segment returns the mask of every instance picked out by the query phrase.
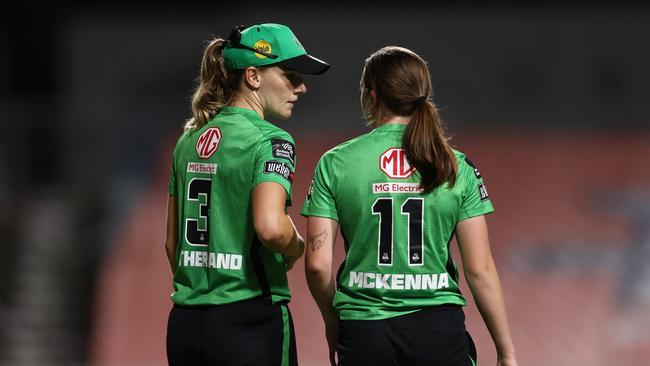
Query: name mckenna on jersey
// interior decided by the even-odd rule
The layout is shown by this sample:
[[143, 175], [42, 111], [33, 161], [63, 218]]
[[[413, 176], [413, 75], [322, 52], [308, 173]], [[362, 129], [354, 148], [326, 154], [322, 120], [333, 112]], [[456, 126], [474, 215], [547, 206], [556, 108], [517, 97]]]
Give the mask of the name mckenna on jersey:
[[348, 287], [369, 288], [383, 288], [397, 290], [421, 290], [449, 288], [449, 281], [447, 273], [435, 274], [385, 274], [377, 273], [357, 272], [351, 271], [349, 279]]
[[240, 270], [242, 266], [242, 255], [237, 254], [217, 253], [202, 251], [180, 251], [179, 266], [190, 267], [199, 267], [221, 269]]

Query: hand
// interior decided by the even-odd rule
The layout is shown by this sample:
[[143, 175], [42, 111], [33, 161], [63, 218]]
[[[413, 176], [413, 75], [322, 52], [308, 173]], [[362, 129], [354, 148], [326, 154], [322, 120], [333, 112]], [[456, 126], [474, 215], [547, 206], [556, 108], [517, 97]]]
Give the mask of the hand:
[[338, 319], [334, 319], [334, 320], [326, 322], [326, 338], [328, 343], [330, 364], [332, 366], [336, 366], [337, 364], [336, 355], [337, 351], [338, 339], [338, 334], [339, 328]]
[[518, 364], [514, 356], [510, 357], [500, 358], [497, 360], [497, 366], [518, 366]]
[[298, 246], [299, 250], [299, 255], [295, 256], [285, 255], [284, 258], [285, 262], [286, 270], [287, 271], [291, 270], [300, 257], [304, 254], [305, 245], [304, 240], [300, 234], [296, 231], [295, 232], [296, 238], [295, 240], [297, 241], [296, 245]]

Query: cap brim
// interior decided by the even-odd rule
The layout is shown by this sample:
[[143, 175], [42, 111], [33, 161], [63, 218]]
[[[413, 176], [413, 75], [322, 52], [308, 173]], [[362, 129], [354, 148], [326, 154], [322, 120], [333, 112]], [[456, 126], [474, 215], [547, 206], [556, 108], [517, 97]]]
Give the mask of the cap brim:
[[327, 63], [312, 56], [306, 54], [279, 62], [279, 64], [288, 69], [294, 71], [304, 74], [318, 75], [325, 73], [329, 69], [330, 65]]

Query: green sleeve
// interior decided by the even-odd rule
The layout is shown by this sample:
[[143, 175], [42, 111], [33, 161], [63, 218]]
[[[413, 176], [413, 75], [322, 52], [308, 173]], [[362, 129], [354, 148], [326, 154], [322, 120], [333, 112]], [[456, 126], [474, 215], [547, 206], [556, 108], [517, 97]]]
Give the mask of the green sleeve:
[[462, 182], [464, 185], [463, 200], [460, 208], [459, 221], [473, 217], [487, 214], [493, 212], [494, 210], [485, 185], [483, 177], [479, 171], [467, 157], [463, 156], [459, 158], [458, 167], [458, 177], [457, 182]]
[[306, 198], [301, 211], [301, 215], [306, 216], [317, 216], [338, 220], [336, 205], [331, 188], [331, 178], [328, 167], [327, 160], [322, 157], [316, 167], [314, 175]]
[[264, 182], [275, 182], [281, 185], [285, 188], [287, 196], [287, 207], [291, 206], [291, 190], [294, 177], [296, 159], [295, 150], [295, 145], [292, 137], [286, 133], [276, 133], [278, 134], [264, 135], [258, 144], [254, 159], [253, 187], [258, 184]]

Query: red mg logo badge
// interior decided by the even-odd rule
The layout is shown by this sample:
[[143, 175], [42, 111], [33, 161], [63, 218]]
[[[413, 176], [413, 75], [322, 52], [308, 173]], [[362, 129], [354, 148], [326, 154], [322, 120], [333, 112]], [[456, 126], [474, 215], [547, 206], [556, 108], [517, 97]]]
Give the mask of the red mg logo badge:
[[400, 148], [390, 148], [381, 155], [380, 154], [379, 162], [380, 168], [388, 177], [401, 179], [402, 178], [406, 178], [413, 174], [415, 168], [410, 166], [406, 157], [404, 150]]
[[196, 146], [196, 151], [199, 157], [205, 159], [209, 158], [217, 149], [220, 140], [222, 136], [221, 132], [219, 128], [210, 128], [203, 132], [198, 139]]

